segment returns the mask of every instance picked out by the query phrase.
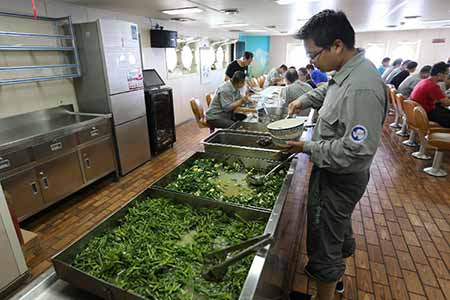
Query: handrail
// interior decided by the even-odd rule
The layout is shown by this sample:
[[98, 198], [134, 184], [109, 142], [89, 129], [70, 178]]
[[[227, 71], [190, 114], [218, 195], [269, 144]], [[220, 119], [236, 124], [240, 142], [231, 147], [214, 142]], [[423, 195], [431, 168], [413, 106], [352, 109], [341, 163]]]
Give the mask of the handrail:
[[81, 76], [78, 74], [68, 74], [66, 75], [51, 76], [45, 77], [38, 77], [30, 78], [18, 79], [14, 79], [0, 80], [0, 85], [4, 85], [20, 83], [25, 83], [41, 81], [47, 81], [61, 79], [76, 78]]
[[0, 50], [9, 51], [74, 51], [74, 47], [58, 47], [38, 46], [14, 46], [0, 45]]
[[49, 38], [66, 39], [72, 39], [72, 37], [71, 35], [67, 35], [49, 34], [29, 33], [21, 32], [16, 32], [0, 31], [0, 36], [11, 36], [30, 37], [45, 37]]
[[4, 67], [0, 67], [0, 71], [19, 70], [39, 69], [43, 69], [60, 68], [75, 68], [79, 67], [79, 64], [59, 64], [55, 65], [44, 65], [26, 66], [22, 66]]

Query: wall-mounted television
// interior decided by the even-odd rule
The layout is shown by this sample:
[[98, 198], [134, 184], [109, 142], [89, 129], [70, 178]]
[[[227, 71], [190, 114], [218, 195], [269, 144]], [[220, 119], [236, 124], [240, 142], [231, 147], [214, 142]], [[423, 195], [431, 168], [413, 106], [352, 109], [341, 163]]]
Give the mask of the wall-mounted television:
[[175, 31], [162, 30], [158, 29], [157, 29], [150, 30], [151, 47], [154, 48], [176, 48], [177, 46], [177, 32]]

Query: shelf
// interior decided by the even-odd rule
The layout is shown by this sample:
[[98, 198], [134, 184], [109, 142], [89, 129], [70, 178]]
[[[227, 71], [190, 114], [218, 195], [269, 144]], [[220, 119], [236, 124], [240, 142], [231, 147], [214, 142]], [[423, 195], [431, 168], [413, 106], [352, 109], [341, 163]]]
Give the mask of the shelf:
[[0, 67], [0, 71], [20, 70], [40, 69], [44, 69], [63, 68], [78, 68], [79, 66], [79, 64], [60, 64], [56, 65], [42, 65], [26, 66], [22, 66], [4, 67]]
[[72, 36], [70, 35], [66, 35], [46, 34], [29, 33], [17, 32], [12, 32], [0, 31], [0, 36], [10, 36], [23, 37], [42, 38], [46, 38], [65, 39], [72, 39]]
[[72, 51], [76, 50], [72, 47], [58, 47], [38, 46], [12, 46], [0, 45], [0, 51]]
[[44, 77], [26, 78], [20, 79], [16, 79], [0, 80], [0, 85], [6, 85], [20, 83], [25, 83], [42, 81], [46, 81], [62, 79], [76, 78], [81, 76], [78, 74], [69, 74], [67, 75], [50, 76]]

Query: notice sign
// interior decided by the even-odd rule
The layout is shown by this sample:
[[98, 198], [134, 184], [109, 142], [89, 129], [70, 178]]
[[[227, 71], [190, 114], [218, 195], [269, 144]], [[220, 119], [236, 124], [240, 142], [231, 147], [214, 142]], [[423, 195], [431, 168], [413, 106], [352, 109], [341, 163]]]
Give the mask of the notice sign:
[[433, 38], [432, 41], [433, 44], [445, 43], [446, 41], [446, 39], [444, 38]]

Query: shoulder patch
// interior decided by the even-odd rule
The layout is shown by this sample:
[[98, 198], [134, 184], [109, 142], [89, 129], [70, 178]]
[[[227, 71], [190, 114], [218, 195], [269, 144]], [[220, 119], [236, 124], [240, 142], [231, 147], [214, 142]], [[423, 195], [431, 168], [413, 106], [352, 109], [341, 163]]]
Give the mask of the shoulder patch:
[[366, 127], [360, 124], [358, 124], [353, 127], [351, 131], [351, 137], [352, 141], [356, 143], [360, 143], [364, 141], [367, 137], [368, 135], [368, 131]]

